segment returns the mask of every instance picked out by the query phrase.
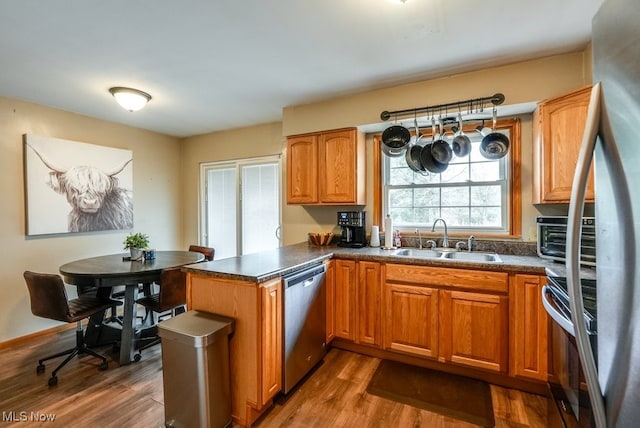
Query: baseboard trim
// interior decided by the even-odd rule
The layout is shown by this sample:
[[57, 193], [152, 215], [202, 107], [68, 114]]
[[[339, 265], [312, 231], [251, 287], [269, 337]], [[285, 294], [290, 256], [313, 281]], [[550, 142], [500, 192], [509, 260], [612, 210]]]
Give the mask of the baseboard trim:
[[20, 345], [30, 340], [41, 337], [51, 335], [67, 330], [76, 328], [76, 323], [68, 323], [32, 333], [22, 336], [17, 337], [0, 343], [0, 350], [10, 348], [15, 346]]

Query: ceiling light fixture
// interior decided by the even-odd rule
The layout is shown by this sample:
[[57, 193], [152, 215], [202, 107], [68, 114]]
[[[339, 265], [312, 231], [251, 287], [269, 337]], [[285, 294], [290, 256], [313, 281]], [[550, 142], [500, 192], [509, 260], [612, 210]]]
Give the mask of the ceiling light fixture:
[[108, 90], [114, 97], [120, 106], [131, 112], [140, 110], [153, 98], [147, 93], [136, 89], [124, 87], [113, 87]]

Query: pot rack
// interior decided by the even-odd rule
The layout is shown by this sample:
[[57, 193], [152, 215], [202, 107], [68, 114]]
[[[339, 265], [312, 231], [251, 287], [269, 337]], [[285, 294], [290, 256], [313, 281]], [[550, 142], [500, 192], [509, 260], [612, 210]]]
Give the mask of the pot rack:
[[502, 104], [506, 97], [501, 93], [497, 93], [487, 97], [477, 98], [430, 106], [394, 111], [384, 111], [380, 114], [380, 118], [384, 121], [388, 120], [392, 117], [404, 116], [411, 115], [415, 117], [418, 113], [432, 113], [457, 109], [467, 108], [471, 111], [474, 107], [477, 109], [481, 109], [490, 104], [494, 106]]

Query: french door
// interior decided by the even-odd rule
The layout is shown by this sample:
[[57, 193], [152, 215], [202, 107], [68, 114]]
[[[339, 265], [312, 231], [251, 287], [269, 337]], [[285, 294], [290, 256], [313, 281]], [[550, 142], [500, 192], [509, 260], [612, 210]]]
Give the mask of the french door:
[[215, 248], [215, 258], [218, 259], [253, 253], [279, 247], [281, 242], [280, 226], [281, 214], [280, 157], [266, 157], [202, 164], [201, 169], [201, 240], [207, 246]]

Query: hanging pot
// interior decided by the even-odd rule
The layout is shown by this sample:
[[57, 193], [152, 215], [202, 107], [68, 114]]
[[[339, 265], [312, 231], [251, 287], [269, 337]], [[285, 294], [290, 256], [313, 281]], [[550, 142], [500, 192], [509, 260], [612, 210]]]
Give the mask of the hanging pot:
[[492, 132], [483, 137], [480, 147], [480, 152], [485, 158], [493, 160], [499, 159], [503, 157], [508, 153], [509, 145], [509, 140], [507, 136], [501, 133], [496, 131], [497, 110], [494, 105], [493, 112], [493, 123]]
[[471, 141], [468, 136], [465, 135], [462, 128], [463, 127], [461, 114], [459, 112], [458, 117], [459, 131], [455, 136], [452, 142], [452, 149], [454, 154], [459, 157], [463, 157], [468, 155], [471, 150]]
[[440, 133], [438, 139], [432, 142], [431, 148], [433, 159], [442, 164], [447, 164], [451, 161], [452, 157], [452, 151], [451, 147], [448, 143], [444, 138], [444, 133], [441, 127], [441, 121], [439, 121]]
[[383, 145], [393, 149], [406, 148], [407, 144], [408, 144], [411, 137], [409, 130], [403, 126], [399, 125], [392, 125], [383, 131], [382, 136], [382, 141]]
[[405, 147], [399, 148], [391, 148], [384, 144], [381, 144], [381, 149], [384, 154], [390, 157], [400, 157], [404, 155], [407, 149]]
[[421, 161], [421, 154], [422, 146], [418, 145], [418, 143], [421, 139], [422, 135], [419, 130], [418, 124], [416, 119], [414, 119], [415, 131], [416, 135], [414, 143], [410, 143], [405, 155], [407, 164], [412, 171], [424, 174], [426, 170]]

